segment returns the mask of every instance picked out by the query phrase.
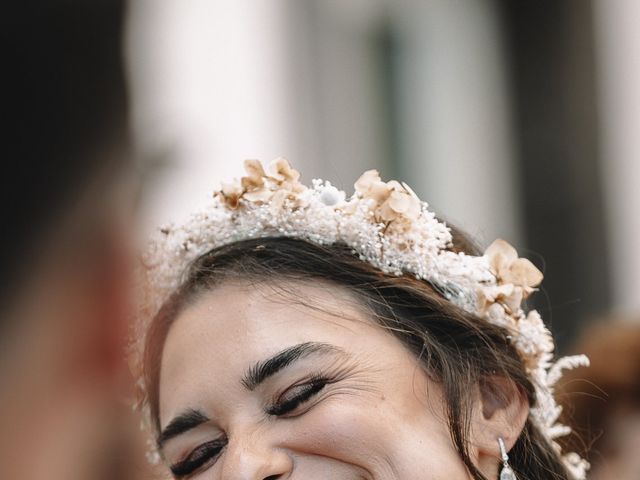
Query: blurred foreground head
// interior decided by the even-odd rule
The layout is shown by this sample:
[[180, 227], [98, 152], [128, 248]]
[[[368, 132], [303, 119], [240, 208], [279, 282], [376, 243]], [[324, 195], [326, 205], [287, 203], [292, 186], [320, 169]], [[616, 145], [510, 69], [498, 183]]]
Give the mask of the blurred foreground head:
[[4, 67], [1, 90], [5, 130], [1, 195], [2, 243], [0, 254], [0, 455], [3, 478], [40, 479], [75, 479], [124, 478], [109, 452], [117, 443], [115, 393], [120, 378], [121, 342], [125, 329], [130, 222], [134, 191], [130, 178], [127, 101], [122, 60], [122, 39], [124, 2], [120, 0], [60, 0], [44, 2], [25, 1], [8, 3], [3, 9], [0, 32]]
[[566, 401], [567, 421], [572, 421], [577, 432], [589, 442], [589, 460], [592, 464], [591, 480], [636, 480], [640, 474], [640, 383], [640, 325], [636, 322], [607, 321], [601, 322], [586, 330], [577, 343], [575, 349], [589, 355], [592, 368], [581, 371], [569, 372], [563, 379], [561, 388]]

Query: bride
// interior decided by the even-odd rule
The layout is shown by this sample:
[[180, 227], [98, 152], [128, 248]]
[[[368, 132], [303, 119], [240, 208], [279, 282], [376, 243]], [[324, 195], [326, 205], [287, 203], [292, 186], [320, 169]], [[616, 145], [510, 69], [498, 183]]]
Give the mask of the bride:
[[583, 479], [588, 465], [575, 453], [562, 453], [555, 439], [571, 431], [556, 422], [559, 413], [552, 391], [562, 369], [587, 364], [583, 356], [552, 360], [553, 340], [536, 311], [525, 312], [520, 305], [541, 283], [542, 274], [507, 243], [498, 239], [481, 255], [464, 235], [440, 222], [405, 184], [381, 181], [376, 171], [368, 171], [355, 183], [355, 194], [348, 198], [328, 182], [317, 181], [307, 188], [285, 160], [277, 160], [267, 172], [258, 161], [246, 161], [246, 176], [216, 192], [211, 202], [183, 225], [162, 227], [144, 258], [143, 301], [134, 352], [141, 385], [141, 407], [147, 416], [156, 458], [163, 461], [176, 479], [336, 479], [405, 480], [428, 479]]

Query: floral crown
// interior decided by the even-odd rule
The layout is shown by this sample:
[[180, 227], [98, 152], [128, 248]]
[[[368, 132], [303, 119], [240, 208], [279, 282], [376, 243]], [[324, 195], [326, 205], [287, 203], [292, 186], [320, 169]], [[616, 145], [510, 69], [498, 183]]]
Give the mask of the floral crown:
[[[504, 240], [494, 241], [480, 257], [452, 251], [452, 236], [448, 227], [438, 219], [406, 184], [395, 181], [383, 182], [375, 169], [366, 172], [355, 182], [355, 192], [350, 198], [327, 181], [313, 180], [311, 188], [299, 183], [299, 174], [285, 159], [277, 159], [266, 170], [258, 160], [245, 160], [246, 176], [232, 183], [224, 183], [205, 207], [194, 214], [183, 225], [169, 225], [159, 229], [144, 257], [143, 302], [133, 348], [139, 373], [141, 352], [147, 325], [162, 305], [180, 285], [185, 271], [191, 262], [209, 250], [241, 240], [271, 236], [298, 238], [322, 245], [341, 243], [353, 249], [354, 254], [388, 274], [399, 275], [410, 274], [431, 284], [447, 299], [464, 310], [505, 328], [535, 387], [537, 402], [529, 415], [550, 443], [561, 453], [556, 439], [571, 432], [570, 427], [557, 423], [562, 409], [554, 399], [554, 387], [565, 369], [588, 366], [589, 360], [583, 354], [553, 360], [554, 341], [537, 311], [525, 312], [520, 304], [542, 283], [543, 275], [528, 259], [519, 258], [516, 250]], [[584, 479], [589, 464], [576, 453], [563, 454], [564, 463], [577, 480]], [[139, 381], [142, 409], [146, 408], [143, 381]]]

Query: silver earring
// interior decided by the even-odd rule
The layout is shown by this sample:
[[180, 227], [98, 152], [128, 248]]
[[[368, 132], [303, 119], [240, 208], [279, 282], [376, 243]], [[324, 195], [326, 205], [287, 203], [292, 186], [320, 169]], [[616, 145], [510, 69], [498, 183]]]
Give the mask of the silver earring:
[[498, 437], [498, 441], [500, 449], [501, 457], [503, 462], [503, 466], [500, 475], [500, 480], [517, 480], [515, 474], [510, 466], [508, 462], [509, 461], [509, 457], [506, 450], [504, 442], [502, 438]]

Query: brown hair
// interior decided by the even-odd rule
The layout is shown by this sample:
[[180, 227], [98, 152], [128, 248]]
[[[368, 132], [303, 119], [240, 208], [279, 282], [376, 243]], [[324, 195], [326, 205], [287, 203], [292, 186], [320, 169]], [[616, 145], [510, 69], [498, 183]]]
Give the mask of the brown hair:
[[[172, 322], [189, 301], [227, 280], [269, 281], [285, 280], [304, 281], [320, 279], [347, 289], [372, 311], [374, 320], [398, 337], [421, 361], [427, 374], [441, 385], [445, 399], [447, 420], [453, 443], [471, 475], [475, 480], [487, 480], [471, 461], [468, 449], [468, 439], [472, 393], [477, 385], [493, 385], [496, 377], [505, 378], [534, 405], [535, 391], [522, 362], [508, 340], [505, 330], [459, 309], [440, 295], [432, 286], [409, 275], [397, 276], [386, 274], [358, 258], [351, 249], [343, 245], [322, 246], [298, 239], [276, 238], [261, 238], [241, 241], [215, 249], [199, 257], [187, 271], [183, 284], [165, 304], [152, 322], [147, 339], [144, 362], [149, 404], [152, 420], [158, 430], [159, 371], [163, 345]], [[535, 426], [528, 420], [510, 455], [510, 462], [519, 480], [571, 479], [560, 458]], [[454, 231], [454, 250], [476, 254], [467, 239]]]

